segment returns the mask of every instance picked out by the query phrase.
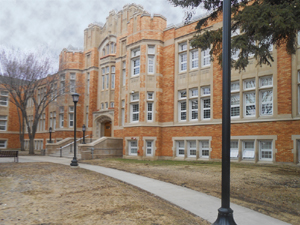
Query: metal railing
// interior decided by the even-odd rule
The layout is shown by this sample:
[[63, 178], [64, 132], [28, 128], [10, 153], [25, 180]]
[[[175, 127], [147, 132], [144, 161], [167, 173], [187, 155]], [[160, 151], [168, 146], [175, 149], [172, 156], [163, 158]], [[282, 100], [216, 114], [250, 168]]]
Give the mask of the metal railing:
[[[60, 153], [60, 157], [62, 157], [63, 153], [63, 150], [70, 146], [70, 152], [68, 153], [72, 153], [74, 151], [72, 151], [74, 143], [74, 141], [66, 145], [59, 147], [61, 148], [56, 148], [59, 149]], [[76, 142], [77, 144], [77, 142], [82, 140], [84, 138], [82, 137], [78, 139], [77, 138]], [[90, 135], [86, 135], [85, 138], [89, 136]], [[78, 155], [78, 150], [77, 153]]]

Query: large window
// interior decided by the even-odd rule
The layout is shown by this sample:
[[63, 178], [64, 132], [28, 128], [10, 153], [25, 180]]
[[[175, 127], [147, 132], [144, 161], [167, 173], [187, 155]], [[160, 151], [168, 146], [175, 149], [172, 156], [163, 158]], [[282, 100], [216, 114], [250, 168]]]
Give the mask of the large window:
[[153, 156], [153, 141], [146, 141], [146, 156]]
[[131, 122], [138, 122], [139, 120], [139, 93], [134, 93], [132, 94], [131, 95], [131, 101], [130, 108], [131, 118]]
[[106, 89], [110, 88], [109, 87], [109, 67], [106, 67]]
[[132, 76], [136, 76], [140, 74], [140, 50], [141, 49], [137, 48], [131, 51], [131, 60], [132, 72]]
[[238, 158], [238, 150], [239, 152], [238, 145], [238, 141], [231, 141], [230, 144], [230, 157], [233, 158]]
[[198, 119], [198, 89], [196, 88], [192, 89], [190, 89], [189, 92], [189, 120], [192, 121], [197, 121]]
[[256, 85], [255, 83], [255, 79], [247, 79], [249, 80], [244, 80], [243, 84], [244, 94], [244, 116], [247, 117], [252, 117], [256, 115], [256, 102], [255, 89]]
[[199, 145], [200, 149], [200, 155], [198, 155], [202, 158], [209, 158], [209, 141], [200, 141]]
[[188, 143], [188, 157], [196, 157], [196, 149], [197, 151], [196, 146], [196, 141], [190, 141], [186, 142]]
[[0, 94], [0, 106], [8, 106], [8, 91], [1, 91]]
[[211, 115], [211, 111], [210, 106], [211, 108], [210, 93], [210, 87], [208, 86], [201, 88], [201, 102], [202, 114], [202, 118], [203, 120], [207, 120], [210, 119]]
[[154, 107], [153, 109], [154, 105], [153, 101], [154, 99], [154, 93], [152, 92], [147, 92], [147, 120], [148, 122], [152, 122], [153, 121]]
[[242, 158], [245, 159], [254, 159], [255, 155], [255, 152], [254, 141], [243, 141], [243, 145]]
[[60, 77], [60, 93], [63, 94], [65, 93], [65, 74], [61, 74]]
[[272, 143], [272, 141], [267, 140], [265, 141], [260, 141], [259, 144], [260, 149], [259, 152], [259, 156], [260, 160], [270, 160], [270, 162], [273, 158]]
[[209, 55], [210, 50], [209, 47], [208, 49], [202, 50], [201, 53], [201, 66], [204, 67], [210, 66], [211, 62], [210, 64], [210, 53]]
[[6, 131], [7, 129], [7, 116], [0, 116], [0, 131]]
[[111, 68], [111, 89], [114, 89], [115, 87], [115, 68], [113, 65]]
[[64, 107], [62, 106], [58, 109], [60, 110], [59, 119], [59, 127], [62, 128], [64, 127]]
[[148, 74], [154, 74], [155, 72], [155, 46], [153, 45], [149, 45], [148, 48]]
[[135, 141], [129, 141], [129, 155], [137, 155], [138, 147], [136, 139]]
[[191, 69], [195, 69], [198, 68], [198, 49], [194, 50], [193, 49], [190, 53], [190, 67]]
[[1, 149], [5, 149], [7, 146], [7, 141], [5, 140], [0, 140], [0, 147]]
[[239, 91], [240, 91], [239, 81], [234, 81], [236, 82], [231, 82], [231, 117], [235, 118], [240, 116], [240, 95]]
[[185, 153], [184, 146], [184, 141], [176, 141], [176, 156], [183, 157], [184, 157]]
[[186, 102], [187, 94], [186, 90], [182, 90], [178, 92], [178, 101], [179, 99], [178, 106], [178, 116], [179, 116], [178, 120], [181, 121], [186, 121], [187, 117], [187, 104]]
[[187, 70], [187, 43], [185, 42], [180, 44], [179, 45], [179, 72], [183, 72]]
[[273, 91], [272, 87], [273, 85], [273, 81], [272, 76], [264, 76], [266, 77], [262, 77], [259, 79], [260, 83], [260, 115], [272, 115], [273, 113]]
[[123, 61], [122, 64], [122, 85], [125, 86], [126, 82], [126, 61]]
[[[76, 73], [70, 73], [70, 91], [71, 93], [75, 93], [76, 92], [75, 88], [76, 82]], [[89, 85], [89, 77], [88, 79], [88, 87]]]
[[102, 68], [102, 90], [106, 89], [105, 88], [105, 68]]
[[73, 127], [74, 125], [74, 106], [70, 106], [69, 109], [69, 127]]

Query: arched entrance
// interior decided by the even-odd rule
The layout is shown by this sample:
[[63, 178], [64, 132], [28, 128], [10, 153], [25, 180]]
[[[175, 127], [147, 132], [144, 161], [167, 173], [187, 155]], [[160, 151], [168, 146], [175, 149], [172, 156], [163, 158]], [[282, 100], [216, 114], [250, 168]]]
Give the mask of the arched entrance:
[[95, 120], [95, 133], [94, 137], [97, 138], [103, 137], [103, 136], [107, 137], [111, 137], [112, 135], [112, 121], [110, 117], [103, 115], [99, 117]]

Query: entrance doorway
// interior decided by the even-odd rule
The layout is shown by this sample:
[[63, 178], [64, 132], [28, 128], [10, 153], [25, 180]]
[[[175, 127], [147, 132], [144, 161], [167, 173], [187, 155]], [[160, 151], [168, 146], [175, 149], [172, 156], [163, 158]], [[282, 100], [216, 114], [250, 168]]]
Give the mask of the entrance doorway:
[[109, 122], [104, 123], [104, 136], [109, 137], [111, 137], [111, 121]]

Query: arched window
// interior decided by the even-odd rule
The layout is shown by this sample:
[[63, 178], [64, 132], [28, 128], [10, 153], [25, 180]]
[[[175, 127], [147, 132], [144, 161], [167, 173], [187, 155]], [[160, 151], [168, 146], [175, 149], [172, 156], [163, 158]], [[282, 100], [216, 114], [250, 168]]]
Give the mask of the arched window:
[[105, 56], [105, 52], [106, 54], [105, 49], [104, 47], [102, 51], [103, 52], [103, 56]]

